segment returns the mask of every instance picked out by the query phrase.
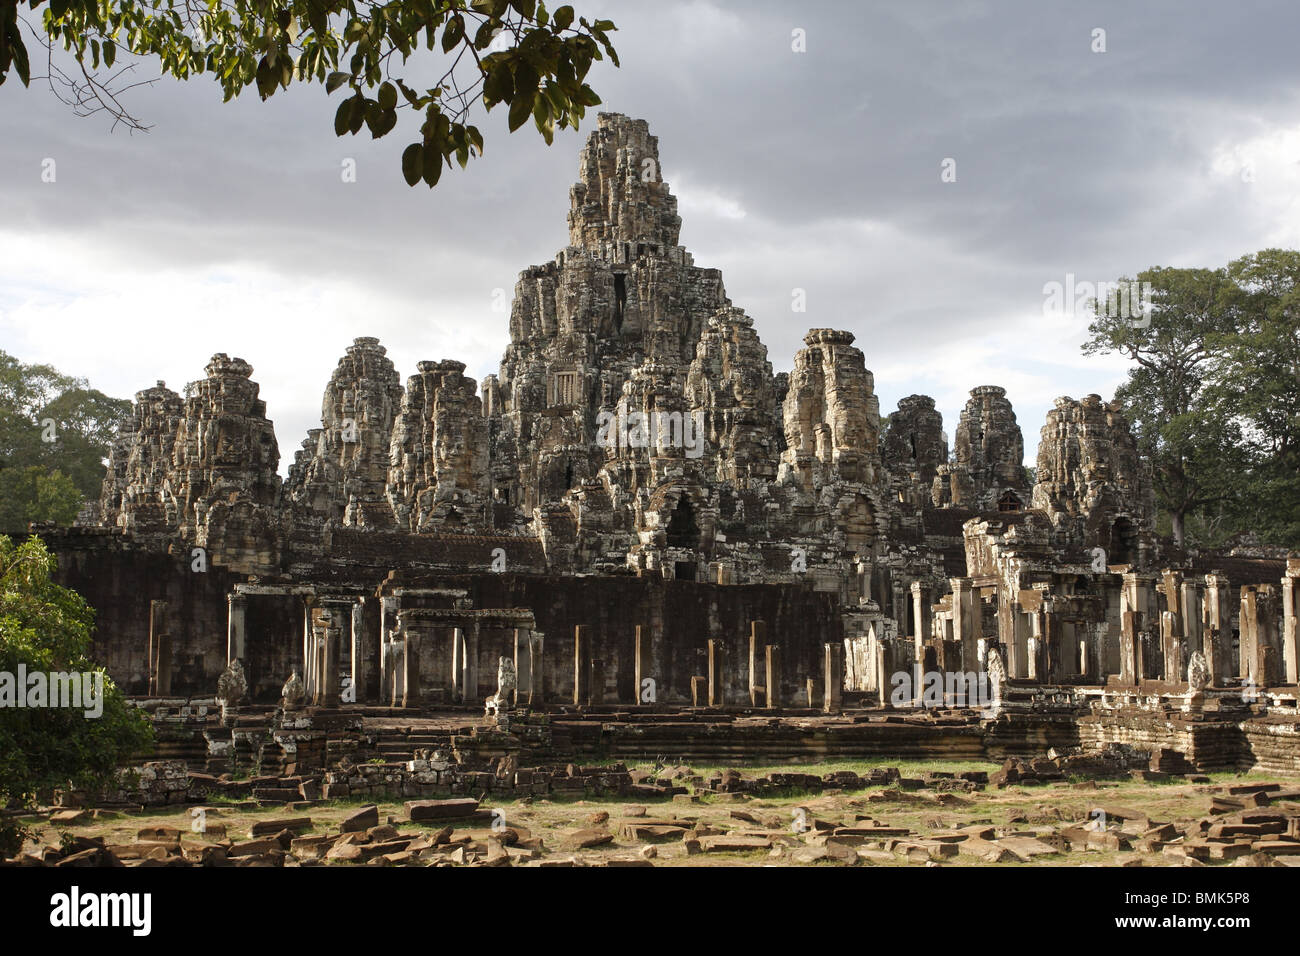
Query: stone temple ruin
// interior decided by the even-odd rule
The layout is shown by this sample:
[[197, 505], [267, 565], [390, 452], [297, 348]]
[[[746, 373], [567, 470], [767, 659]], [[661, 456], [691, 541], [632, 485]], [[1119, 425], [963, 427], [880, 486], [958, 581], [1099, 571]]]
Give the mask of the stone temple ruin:
[[[284, 773], [326, 770], [340, 755], [442, 749], [464, 762], [676, 755], [732, 759], [867, 754], [1024, 756], [1117, 744], [1176, 755], [1196, 770], [1257, 767], [1300, 774], [1297, 639], [1299, 558], [1285, 554], [1180, 552], [1155, 536], [1152, 480], [1121, 407], [1093, 395], [1058, 399], [1042, 427], [1035, 479], [1023, 466], [1022, 428], [1002, 387], [973, 387], [950, 444], [933, 398], [908, 395], [883, 424], [867, 358], [847, 330], [810, 329], [789, 373], [776, 373], [751, 318], [728, 299], [719, 270], [700, 267], [678, 242], [681, 221], [645, 122], [603, 113], [582, 151], [569, 214], [569, 246], [519, 275], [500, 372], [477, 384], [456, 360], [422, 361], [404, 382], [376, 338], [356, 338], [324, 385], [321, 426], [307, 434], [282, 482], [274, 426], [248, 362], [219, 353], [181, 396], [160, 383], [141, 392], [117, 435], [99, 507], [75, 529], [40, 532], [60, 560], [61, 576], [97, 609], [96, 653], [116, 680], [154, 714], [168, 754], [209, 770], [241, 754]], [[221, 679], [241, 689], [215, 701]]]

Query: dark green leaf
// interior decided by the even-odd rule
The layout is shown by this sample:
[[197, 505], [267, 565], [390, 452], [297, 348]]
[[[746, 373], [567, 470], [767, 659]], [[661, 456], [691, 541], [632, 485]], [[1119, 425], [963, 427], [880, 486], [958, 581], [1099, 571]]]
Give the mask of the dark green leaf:
[[511, 71], [505, 61], [499, 61], [496, 65], [492, 67], [484, 82], [484, 91], [485, 105], [490, 107], [496, 103], [506, 101], [512, 97], [514, 89], [513, 78]]
[[441, 174], [443, 159], [443, 154], [441, 150], [431, 144], [426, 144], [423, 148], [422, 180], [430, 187], [436, 186]]
[[401, 162], [403, 175], [408, 185], [413, 186], [419, 182], [422, 176], [424, 147], [422, 143], [417, 142], [407, 146], [402, 155]]
[[522, 126], [528, 119], [532, 111], [533, 100], [537, 97], [535, 92], [528, 95], [516, 93], [510, 107], [508, 122], [509, 129], [512, 133]]
[[458, 14], [449, 19], [443, 33], [441, 42], [443, 51], [448, 52], [464, 39], [465, 34], [463, 17]]

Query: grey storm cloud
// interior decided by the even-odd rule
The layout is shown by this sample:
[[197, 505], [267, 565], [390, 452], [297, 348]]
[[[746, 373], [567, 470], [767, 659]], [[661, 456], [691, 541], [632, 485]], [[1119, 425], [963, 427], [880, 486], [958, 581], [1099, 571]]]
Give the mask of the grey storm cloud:
[[[730, 298], [753, 316], [776, 369], [787, 368], [808, 327], [834, 326], [856, 332], [886, 413], [912, 391], [935, 395], [951, 435], [968, 389], [979, 384], [1005, 384], [1033, 455], [1038, 427], [1055, 394], [1110, 393], [1123, 376], [1121, 363], [1080, 356], [1087, 321], [1044, 317], [1042, 285], [1074, 275], [1111, 280], [1156, 265], [1214, 266], [1268, 245], [1300, 245], [1300, 63], [1294, 54], [1300, 11], [1293, 3], [952, 3], [576, 2], [579, 12], [615, 19], [622, 69], [598, 63], [591, 79], [608, 109], [647, 119], [660, 141], [663, 175], [679, 198], [683, 241], [700, 265], [721, 267]], [[405, 186], [398, 167], [404, 126], [383, 139], [333, 136], [334, 98], [315, 86], [223, 104], [216, 84], [202, 77], [183, 83], [164, 80], [131, 92], [130, 105], [153, 129], [147, 134], [111, 133], [104, 118], [77, 119], [38, 84], [0, 86], [0, 242], [32, 258], [0, 261], [0, 348], [86, 376], [104, 390], [126, 395], [166, 374], [174, 387], [197, 377], [214, 350], [248, 357], [277, 426], [283, 464], [319, 415], [320, 390], [353, 335], [378, 334], [405, 376], [420, 358], [460, 358], [479, 376], [494, 370], [508, 339], [507, 315], [490, 307], [524, 267], [547, 260], [567, 242], [568, 191], [591, 120], [547, 146], [529, 127], [508, 135], [502, 110], [480, 118], [487, 153], [465, 170], [448, 171], [435, 191]], [[58, 161], [58, 184], [41, 182], [41, 161]], [[355, 160], [356, 183], [341, 182], [340, 164]], [[940, 182], [943, 160], [955, 160], [956, 182]], [[807, 312], [792, 312], [793, 289], [805, 291]], [[804, 31], [806, 53], [792, 50], [793, 30]], [[1105, 53], [1092, 50], [1095, 29], [1105, 30]]]

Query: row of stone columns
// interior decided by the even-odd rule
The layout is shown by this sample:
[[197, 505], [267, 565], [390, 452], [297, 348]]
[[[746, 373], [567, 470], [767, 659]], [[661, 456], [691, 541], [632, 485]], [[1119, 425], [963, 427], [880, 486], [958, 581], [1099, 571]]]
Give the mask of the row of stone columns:
[[353, 599], [319, 599], [304, 602], [304, 676], [305, 700], [318, 707], [337, 707], [341, 702], [340, 674], [346, 625], [349, 644], [354, 643], [351, 632], [354, 622]]
[[[341, 701], [340, 675], [345, 648], [351, 662], [353, 685], [358, 686], [358, 678], [364, 679], [361, 641], [364, 621], [364, 598], [322, 598], [309, 594], [303, 596], [303, 614], [300, 653], [304, 701], [317, 706], [337, 706]], [[235, 660], [246, 661], [248, 656], [247, 619], [248, 595], [237, 591], [227, 595], [227, 666]], [[263, 593], [283, 596], [301, 591], [282, 592], [271, 590]]]
[[[1212, 684], [1223, 685], [1235, 678], [1252, 681], [1261, 687], [1300, 679], [1300, 649], [1297, 644], [1300, 559], [1291, 559], [1280, 590], [1271, 584], [1249, 585], [1240, 588], [1239, 619], [1239, 655], [1233, 656], [1231, 623], [1233, 606], [1227, 577], [1212, 573], [1201, 578], [1186, 578], [1177, 570], [1154, 574], [1128, 571], [1121, 576], [1118, 670], [1121, 683], [1135, 684], [1149, 679], [1183, 682], [1192, 653], [1204, 655]], [[1053, 609], [1051, 593], [1037, 589], [1019, 592], [998, 614], [1009, 677], [1047, 682], [1065, 674], [1086, 680], [1105, 676], [1114, 665], [1108, 662], [1108, 632], [1105, 623], [1085, 620]], [[932, 628], [941, 652], [951, 647], [967, 670], [975, 659], [983, 660], [984, 635], [980, 597], [969, 578], [955, 578], [951, 595], [933, 609]], [[911, 586], [918, 631], [923, 633], [928, 595], [918, 581]], [[914, 644], [914, 665], [919, 683], [924, 667], [924, 645]]]
[[[1238, 607], [1238, 652], [1234, 658], [1232, 643], [1232, 594], [1227, 577], [1213, 572], [1202, 579], [1184, 577], [1180, 571], [1166, 571], [1159, 576], [1132, 572], [1122, 575], [1120, 653], [1120, 680], [1127, 684], [1157, 678], [1172, 682], [1184, 682], [1192, 653], [1204, 656], [1211, 686], [1223, 686], [1236, 677], [1263, 687], [1298, 681], [1296, 582], [1300, 569], [1289, 567], [1280, 590], [1271, 583], [1241, 586]], [[1163, 598], [1163, 608], [1157, 602], [1157, 595]]]
[[[1232, 595], [1226, 575], [1212, 573], [1204, 576], [1203, 582], [1176, 571], [1164, 571], [1157, 585], [1153, 575], [1125, 573], [1123, 599], [1126, 605], [1121, 632], [1121, 676], [1125, 683], [1160, 677], [1167, 681], [1183, 682], [1192, 653], [1200, 652], [1205, 660], [1211, 686], [1222, 686], [1235, 677], [1264, 687], [1297, 682], [1295, 579], [1300, 573], [1289, 568], [1280, 590], [1270, 583], [1241, 586], [1238, 601], [1238, 649], [1234, 659], [1231, 631]], [[1156, 614], [1156, 594], [1162, 595], [1164, 607]]]
[[[748, 643], [749, 661], [747, 680], [750, 706], [776, 709], [782, 706], [781, 681], [781, 647], [766, 641], [766, 623], [754, 620], [751, 624]], [[606, 668], [604, 659], [595, 657], [591, 629], [585, 625], [577, 625], [574, 634], [574, 682], [573, 701], [576, 706], [604, 704]], [[691, 695], [694, 706], [722, 707], [727, 705], [726, 677], [729, 653], [728, 644], [716, 638], [707, 641], [707, 674], [691, 677]], [[637, 625], [634, 637], [633, 668], [635, 704], [648, 705], [657, 702], [657, 689], [652, 672], [652, 653], [648, 628]], [[843, 646], [837, 643], [825, 645], [823, 665], [823, 707], [838, 710], [842, 703], [843, 679]]]
[[[392, 707], [413, 707], [421, 704], [424, 692], [421, 682], [420, 661], [423, 650], [432, 646], [436, 632], [449, 629], [444, 625], [406, 620], [399, 614], [396, 622], [386, 635], [381, 668], [381, 696]], [[479, 702], [482, 698], [479, 667], [480, 639], [480, 623], [471, 622], [466, 626], [451, 627], [448, 686], [453, 701], [466, 704]], [[525, 705], [540, 704], [544, 699], [543, 634], [530, 628], [515, 628], [513, 642], [513, 656], [516, 669], [515, 703]]]

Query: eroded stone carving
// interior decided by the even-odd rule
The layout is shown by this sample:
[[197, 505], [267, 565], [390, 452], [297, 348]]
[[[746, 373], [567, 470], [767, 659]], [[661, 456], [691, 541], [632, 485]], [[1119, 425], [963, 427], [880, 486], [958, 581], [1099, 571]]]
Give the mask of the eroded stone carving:
[[1046, 513], [1062, 539], [1089, 547], [1102, 547], [1106, 552], [1106, 564], [1140, 564], [1151, 546], [1154, 506], [1148, 467], [1140, 461], [1137, 442], [1119, 405], [1102, 401], [1095, 393], [1077, 401], [1067, 397], [1058, 398], [1041, 431], [1032, 507]]
[[236, 658], [231, 661], [218, 679], [217, 690], [217, 699], [227, 707], [237, 706], [247, 695], [248, 685], [240, 660]]
[[304, 685], [296, 670], [294, 670], [283, 686], [281, 696], [286, 708], [292, 708], [297, 706], [302, 702], [305, 691]]
[[995, 648], [991, 648], [987, 651], [986, 660], [986, 668], [990, 699], [989, 703], [990, 707], [996, 709], [1001, 705], [1003, 688], [1006, 681], [1006, 666], [1001, 652]]
[[1190, 655], [1187, 671], [1187, 681], [1191, 692], [1196, 693], [1205, 689], [1210, 684], [1210, 672], [1204, 655], [1199, 651], [1195, 651]]
[[393, 424], [403, 397], [399, 374], [376, 337], [358, 337], [346, 350], [326, 387], [322, 400], [322, 427], [311, 431], [291, 466], [284, 490], [285, 501], [295, 508], [297, 523], [331, 520], [343, 526], [384, 529], [393, 526], [393, 513], [386, 494]]
[[507, 657], [501, 656], [499, 660], [497, 683], [498, 687], [496, 693], [488, 697], [485, 701], [485, 716], [500, 717], [503, 710], [508, 710], [510, 706], [510, 698], [517, 686], [516, 668], [513, 660]]

